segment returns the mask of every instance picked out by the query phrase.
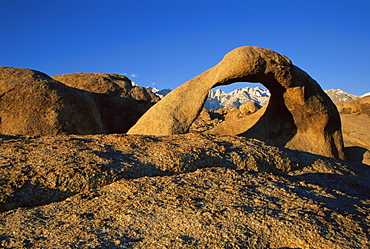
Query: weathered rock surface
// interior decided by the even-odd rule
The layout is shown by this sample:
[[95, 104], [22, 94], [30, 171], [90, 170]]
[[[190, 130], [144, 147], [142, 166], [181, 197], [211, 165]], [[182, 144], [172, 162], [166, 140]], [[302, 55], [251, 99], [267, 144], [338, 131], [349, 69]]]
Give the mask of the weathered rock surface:
[[338, 109], [341, 114], [342, 128], [344, 143], [346, 151], [346, 154], [349, 160], [358, 161], [370, 165], [370, 100], [370, 96], [359, 99], [337, 104]]
[[97, 106], [107, 131], [106, 133], [126, 133], [146, 111], [154, 104], [160, 100], [160, 98], [148, 89], [143, 87], [133, 86], [131, 80], [122, 75], [116, 74], [90, 73], [74, 73], [55, 76], [51, 77], [69, 86], [87, 91], [93, 93], [93, 97]]
[[237, 122], [230, 123], [226, 122], [209, 132], [217, 134], [238, 135], [257, 138], [280, 146], [284, 146], [289, 148], [337, 158], [344, 158], [344, 154], [340, 118], [337, 110], [334, 104], [315, 81], [306, 73], [292, 64], [288, 58], [271, 50], [254, 47], [240, 47], [226, 54], [222, 61], [210, 69], [172, 91], [157, 104], [148, 110], [127, 133], [131, 134], [165, 135], [184, 133], [188, 132], [189, 128], [200, 112], [211, 88], [217, 86], [231, 84], [235, 82], [259, 82], [269, 89], [271, 96], [268, 106], [259, 111], [259, 117], [252, 119], [254, 123], [249, 122], [250, 116]]
[[198, 116], [192, 124], [189, 130], [191, 132], [202, 132], [213, 128], [219, 124], [224, 121], [224, 115], [217, 113], [213, 111], [210, 111], [205, 108], [204, 107]]
[[341, 115], [343, 130], [343, 134], [345, 146], [358, 146], [363, 147], [370, 150], [370, 116], [366, 115], [359, 115], [343, 114]]
[[[367, 165], [353, 163], [266, 145], [258, 140], [239, 137], [195, 134], [189, 134], [160, 137], [131, 135], [43, 136], [39, 137], [21, 136], [0, 136], [1, 204], [3, 209], [13, 209], [0, 213], [0, 247], [5, 248], [318, 248], [369, 248], [370, 216], [370, 169]], [[18, 208], [24, 204], [36, 207]]]
[[239, 107], [240, 114], [246, 116], [254, 113], [260, 109], [260, 108], [255, 102], [249, 101], [251, 102], [248, 102], [244, 104]]
[[76, 136], [38, 137], [7, 136], [1, 135], [0, 153], [2, 166], [0, 211], [11, 209], [21, 206], [31, 206], [44, 204], [54, 201], [58, 201], [84, 190], [99, 188], [120, 178], [136, 178], [146, 176], [166, 175], [192, 171], [202, 167], [216, 166], [272, 172], [288, 172], [300, 162], [291, 163], [290, 159], [286, 159], [281, 155], [290, 152], [282, 151], [274, 147], [267, 147], [261, 142], [242, 138], [205, 136], [197, 133], [190, 133], [186, 135], [169, 137], [159, 137], [116, 135]]
[[240, 119], [250, 115], [258, 111], [261, 108], [254, 102], [248, 102], [238, 107], [240, 108], [235, 107], [231, 109], [227, 112], [225, 116], [225, 120], [229, 123], [232, 122], [236, 122]]
[[28, 69], [4, 67], [0, 67], [0, 134], [50, 135], [66, 133], [80, 134], [103, 133], [106, 131], [100, 115], [90, 94], [82, 90], [71, 88], [59, 82], [40, 72]]
[[86, 134], [107, 133], [126, 132], [150, 106], [160, 99], [145, 88], [132, 86], [131, 81], [122, 75], [108, 74], [73, 74], [50, 77], [40, 72], [28, 69], [4, 67], [0, 67], [0, 134], [44, 135], [65, 134]]
[[370, 116], [370, 96], [367, 96], [360, 99], [339, 103], [336, 105], [340, 114], [362, 114]]

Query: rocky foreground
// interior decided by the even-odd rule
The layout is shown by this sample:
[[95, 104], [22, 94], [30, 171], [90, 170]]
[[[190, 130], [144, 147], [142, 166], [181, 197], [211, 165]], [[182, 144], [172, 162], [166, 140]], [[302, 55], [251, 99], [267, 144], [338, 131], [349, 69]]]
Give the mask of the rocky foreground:
[[121, 135], [116, 134], [104, 135], [14, 136], [0, 134], [0, 165], [2, 173], [0, 177], [0, 247], [5, 248], [368, 248], [370, 227], [370, 169], [368, 165], [329, 158], [268, 145], [257, 140], [238, 137], [191, 133], [182, 135], [161, 136]]
[[[316, 82], [283, 55], [257, 47], [242, 47], [229, 52], [217, 65], [177, 88], [161, 100], [148, 89], [136, 86], [125, 76], [115, 74], [79, 73], [51, 77], [38, 71], [0, 66], [0, 248], [342, 248], [370, 248], [370, 138], [367, 124], [370, 123], [370, 97], [342, 103], [336, 106]], [[268, 105], [261, 109], [255, 104], [242, 106], [227, 113], [201, 111], [210, 88], [241, 81], [260, 82], [270, 89], [271, 95]]]

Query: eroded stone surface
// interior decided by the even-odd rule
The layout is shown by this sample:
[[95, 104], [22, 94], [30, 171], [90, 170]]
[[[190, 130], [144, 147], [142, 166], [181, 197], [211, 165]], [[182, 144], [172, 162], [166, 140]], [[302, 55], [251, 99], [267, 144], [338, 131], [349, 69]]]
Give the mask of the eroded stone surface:
[[285, 146], [289, 148], [337, 158], [344, 158], [344, 154], [340, 118], [337, 110], [334, 104], [317, 83], [306, 73], [292, 64], [288, 58], [280, 54], [267, 49], [246, 46], [235, 49], [230, 52], [215, 66], [177, 88], [170, 93], [157, 104], [148, 110], [128, 132], [130, 134], [165, 135], [184, 133], [188, 132], [189, 128], [200, 112], [210, 89], [216, 86], [231, 84], [237, 82], [260, 82], [269, 89], [271, 96], [268, 106], [255, 113], [236, 122], [227, 122], [208, 132], [217, 134], [238, 135], [257, 138], [281, 146]]
[[0, 248], [212, 248], [367, 248], [369, 244], [370, 192], [368, 166], [267, 145], [257, 140], [231, 136], [206, 135], [190, 133], [163, 137], [114, 134], [106, 135], [83, 135], [29, 137], [25, 136], [1, 136], [0, 145], [1, 182], [0, 187], [1, 208], [0, 217]]
[[360, 99], [353, 100], [345, 102], [339, 103], [336, 105], [340, 114], [361, 114], [370, 116], [370, 96], [367, 96]]
[[74, 88], [69, 87], [51, 78], [46, 74], [33, 70], [20, 68], [0, 67], [0, 134], [46, 135], [65, 134], [65, 133], [80, 134], [103, 133], [107, 131], [102, 122], [101, 116], [91, 95], [84, 91]]
[[106, 128], [106, 133], [126, 133], [147, 110], [153, 105], [161, 99], [148, 89], [140, 86], [133, 86], [132, 81], [123, 75], [115, 74], [93, 73], [74, 73], [70, 74], [66, 74], [51, 77], [71, 87], [81, 89], [90, 92], [94, 100], [102, 118], [103, 123]]
[[240, 114], [246, 116], [254, 113], [260, 109], [258, 105], [255, 102], [251, 101], [249, 102], [248, 102], [244, 104], [239, 107]]
[[345, 149], [346, 155], [348, 160], [356, 161], [364, 163], [370, 165], [370, 100], [370, 96], [359, 99], [349, 101], [336, 104], [341, 117], [342, 125], [342, 130]]
[[34, 70], [20, 68], [0, 67], [0, 134], [44, 135], [67, 134], [125, 133], [129, 130], [146, 110], [160, 99], [148, 89], [132, 85], [131, 81], [125, 76], [116, 74], [80, 73], [56, 76], [52, 78], [45, 74]]

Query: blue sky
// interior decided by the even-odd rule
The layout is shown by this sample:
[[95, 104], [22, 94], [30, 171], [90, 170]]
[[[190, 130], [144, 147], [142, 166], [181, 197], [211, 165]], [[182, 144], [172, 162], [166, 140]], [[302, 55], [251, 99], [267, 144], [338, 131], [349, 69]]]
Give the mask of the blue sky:
[[[335, 0], [288, 1], [284, 0], [271, 1], [225, 0], [189, 0], [185, 1], [169, 0], [100, 0], [0, 0], [0, 66], [29, 68], [41, 71], [51, 76], [61, 74], [79, 72], [97, 72], [126, 74], [139, 85], [173, 89], [218, 63], [226, 53], [237, 47], [248, 45], [272, 49], [289, 57], [293, 63], [308, 73], [325, 89], [341, 89], [352, 94], [361, 95], [370, 91], [370, 1], [366, 0], [347, 1]], [[246, 84], [235, 84], [224, 91], [243, 86]]]

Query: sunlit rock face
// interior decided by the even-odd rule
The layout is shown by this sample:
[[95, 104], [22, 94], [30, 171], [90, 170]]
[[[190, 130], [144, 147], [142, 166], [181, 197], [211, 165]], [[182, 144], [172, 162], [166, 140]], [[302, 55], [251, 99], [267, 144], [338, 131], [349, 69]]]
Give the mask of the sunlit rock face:
[[297, 67], [285, 56], [268, 49], [247, 46], [237, 48], [226, 54], [222, 60], [215, 66], [172, 91], [158, 103], [148, 110], [127, 133], [131, 134], [162, 135], [180, 134], [188, 132], [189, 128], [200, 112], [202, 108], [210, 90], [214, 87], [239, 82], [258, 82], [264, 85], [270, 91], [271, 95], [268, 105], [255, 113], [237, 121], [225, 123], [207, 132], [218, 134], [238, 135], [260, 139], [281, 146], [336, 158], [344, 158], [343, 143], [340, 118], [337, 110], [334, 104], [317, 83], [306, 73]]
[[97, 112], [96, 107], [91, 95], [86, 94], [82, 91], [74, 88], [69, 87], [51, 78], [46, 74], [33, 70], [20, 68], [0, 67], [0, 91], [1, 95], [0, 106], [0, 118], [1, 116], [0, 131], [1, 134], [43, 135], [51, 135], [72, 133], [77, 134], [100, 133], [105, 132], [105, 128], [102, 122], [99, 112]]
[[359, 99], [349, 101], [337, 104], [338, 111], [340, 112], [345, 149], [348, 161], [349, 160], [361, 162], [365, 164], [370, 164], [370, 132], [369, 128], [370, 124], [370, 96], [366, 96]]
[[108, 74], [95, 74], [85, 73], [71, 74], [52, 77], [38, 71], [22, 68], [0, 67], [0, 134], [43, 135], [70, 134], [124, 133], [131, 127], [143, 113], [160, 99], [149, 90], [141, 87], [133, 86], [130, 80], [122, 75]]

